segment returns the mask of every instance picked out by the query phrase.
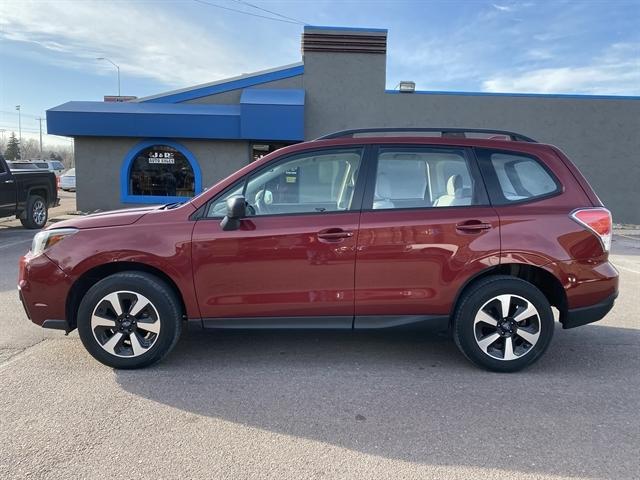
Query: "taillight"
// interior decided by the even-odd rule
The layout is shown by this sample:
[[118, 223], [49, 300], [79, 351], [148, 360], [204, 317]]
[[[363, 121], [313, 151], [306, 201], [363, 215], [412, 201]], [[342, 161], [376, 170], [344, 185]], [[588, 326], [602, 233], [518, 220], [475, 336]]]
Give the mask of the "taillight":
[[571, 213], [571, 218], [587, 228], [597, 235], [601, 242], [605, 251], [609, 252], [611, 246], [612, 236], [612, 217], [610, 211], [605, 208], [600, 207], [596, 208], [578, 209]]

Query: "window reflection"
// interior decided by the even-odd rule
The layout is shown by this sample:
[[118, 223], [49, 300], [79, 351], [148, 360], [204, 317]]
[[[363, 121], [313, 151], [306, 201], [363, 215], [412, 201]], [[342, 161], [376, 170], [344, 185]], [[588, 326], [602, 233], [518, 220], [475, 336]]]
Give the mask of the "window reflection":
[[133, 195], [168, 196], [193, 197], [195, 193], [195, 179], [193, 170], [188, 160], [181, 152], [169, 146], [163, 145], [157, 145], [143, 149], [139, 152], [133, 163], [130, 171], [129, 186], [129, 193]]

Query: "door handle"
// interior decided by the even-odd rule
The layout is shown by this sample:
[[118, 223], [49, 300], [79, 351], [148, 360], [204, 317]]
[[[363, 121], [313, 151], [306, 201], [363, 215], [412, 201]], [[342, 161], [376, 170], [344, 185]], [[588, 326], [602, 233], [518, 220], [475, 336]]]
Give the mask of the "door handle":
[[339, 228], [332, 228], [324, 230], [317, 233], [317, 237], [322, 240], [337, 241], [348, 238], [353, 237], [354, 233], [351, 231], [344, 230]]
[[476, 220], [472, 220], [456, 224], [456, 229], [465, 232], [479, 232], [485, 230], [492, 229], [492, 224], [483, 222]]
[[7, 184], [14, 183], [14, 180], [12, 179], [8, 179], [10, 180], [5, 180], [4, 183]]

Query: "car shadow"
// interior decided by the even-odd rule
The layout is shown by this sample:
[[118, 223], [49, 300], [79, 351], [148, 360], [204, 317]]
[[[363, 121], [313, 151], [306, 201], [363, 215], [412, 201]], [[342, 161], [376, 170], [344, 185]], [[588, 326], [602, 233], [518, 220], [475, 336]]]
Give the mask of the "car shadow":
[[358, 333], [295, 331], [185, 332], [175, 351], [162, 363], [142, 371], [116, 371], [117, 382], [128, 392], [198, 415], [220, 418], [231, 422], [340, 446], [359, 452], [423, 464], [503, 469], [507, 471], [607, 478], [626, 478], [634, 454], [638, 431], [637, 402], [640, 331], [601, 326], [588, 326], [571, 331], [558, 330], [546, 356], [526, 371], [516, 374], [495, 374], [478, 369], [465, 360], [448, 336], [417, 332], [383, 331]]

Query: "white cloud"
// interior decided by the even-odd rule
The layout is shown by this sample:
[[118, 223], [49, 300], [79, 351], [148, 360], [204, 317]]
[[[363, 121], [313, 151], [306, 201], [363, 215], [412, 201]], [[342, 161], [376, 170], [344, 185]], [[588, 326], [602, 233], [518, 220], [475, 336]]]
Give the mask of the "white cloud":
[[509, 12], [513, 11], [513, 7], [505, 5], [503, 5], [495, 4], [495, 3], [491, 5], [496, 9], [500, 11]]
[[557, 67], [543, 68], [521, 71], [513, 74], [505, 73], [494, 76], [483, 82], [483, 90], [491, 92], [536, 93], [572, 93], [626, 95], [639, 95], [640, 88], [640, 44], [613, 44], [605, 54], [593, 60], [590, 64], [566, 67]]
[[[45, 52], [50, 63], [84, 70], [91, 69], [106, 73], [111, 72], [112, 66], [95, 60], [96, 57], [108, 57], [120, 65], [123, 75], [152, 78], [170, 86], [186, 86], [235, 75], [247, 70], [247, 65], [229, 42], [216, 41], [214, 24], [207, 30], [155, 8], [142, 8], [135, 4], [124, 5], [120, 2], [43, 2], [21, 1], [17, 2], [0, 2], [0, 40], [37, 44], [41, 52]], [[263, 65], [257, 65], [255, 70], [261, 69]]]
[[554, 53], [550, 49], [538, 48], [531, 48], [526, 53], [527, 58], [534, 60], [547, 60], [551, 59], [555, 57]]

